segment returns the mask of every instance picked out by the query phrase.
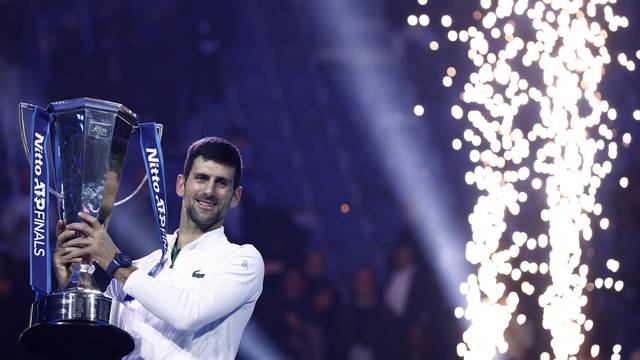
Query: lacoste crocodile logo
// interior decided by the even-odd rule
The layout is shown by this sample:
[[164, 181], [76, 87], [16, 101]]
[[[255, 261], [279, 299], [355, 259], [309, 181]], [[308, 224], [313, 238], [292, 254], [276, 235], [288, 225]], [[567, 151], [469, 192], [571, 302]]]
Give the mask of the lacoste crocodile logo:
[[202, 273], [200, 273], [200, 270], [197, 270], [193, 272], [192, 275], [193, 278], [202, 278], [206, 275]]

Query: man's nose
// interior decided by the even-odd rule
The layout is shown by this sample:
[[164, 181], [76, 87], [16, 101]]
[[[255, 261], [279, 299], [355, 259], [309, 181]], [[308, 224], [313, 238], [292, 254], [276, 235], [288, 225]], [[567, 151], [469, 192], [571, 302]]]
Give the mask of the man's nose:
[[209, 181], [211, 182], [207, 182], [207, 183], [204, 187], [203, 191], [205, 195], [210, 196], [214, 194], [216, 189], [216, 186], [215, 181]]

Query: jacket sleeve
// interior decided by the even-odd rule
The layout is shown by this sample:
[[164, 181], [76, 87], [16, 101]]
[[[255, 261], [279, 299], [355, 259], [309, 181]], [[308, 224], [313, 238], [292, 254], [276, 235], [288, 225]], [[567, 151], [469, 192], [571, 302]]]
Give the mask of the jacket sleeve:
[[[116, 280], [112, 279], [104, 293], [104, 294], [112, 299], [119, 301], [123, 301], [127, 297], [127, 293], [123, 289], [123, 284]], [[157, 261], [161, 254], [160, 250], [156, 250], [150, 254], [145, 257], [133, 261], [133, 265], [137, 267], [142, 266], [150, 261]]]
[[122, 290], [139, 301], [149, 311], [157, 317], [170, 324], [177, 330], [188, 331], [194, 331], [209, 323], [223, 318], [247, 302], [256, 300], [261, 293], [264, 274], [264, 266], [262, 258], [257, 250], [253, 246], [245, 245], [240, 248], [223, 262], [210, 269], [202, 271], [206, 274], [200, 281], [194, 282], [194, 286], [184, 288], [164, 279], [151, 278], [145, 271], [135, 271], [127, 278]]
[[107, 296], [112, 299], [116, 300], [121, 301], [125, 298], [126, 294], [126, 293], [123, 292], [123, 285], [119, 282], [114, 279], [113, 278], [104, 293]]

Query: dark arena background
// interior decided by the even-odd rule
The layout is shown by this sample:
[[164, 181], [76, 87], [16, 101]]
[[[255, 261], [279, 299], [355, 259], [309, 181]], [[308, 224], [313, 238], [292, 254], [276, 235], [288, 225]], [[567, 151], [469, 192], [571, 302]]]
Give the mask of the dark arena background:
[[[1, 0], [0, 5], [0, 192], [0, 359], [30, 359], [16, 341], [26, 326], [33, 293], [29, 287], [29, 167], [19, 138], [18, 105], [21, 101], [44, 106], [54, 101], [82, 97], [111, 100], [128, 106], [143, 120], [164, 123], [163, 147], [168, 181], [170, 230], [177, 228], [180, 202], [173, 189], [189, 143], [205, 135], [222, 136], [240, 146], [244, 164], [242, 203], [224, 223], [231, 241], [254, 244], [266, 259], [264, 290], [240, 345], [238, 359], [640, 359], [640, 147], [640, 85], [637, 68], [640, 64], [640, 3], [632, 0], [440, 0], [34, 1]], [[109, 230], [119, 248], [137, 258], [157, 247], [146, 187], [135, 198], [114, 210]], [[134, 190], [145, 171], [138, 152], [129, 149], [119, 199]]]

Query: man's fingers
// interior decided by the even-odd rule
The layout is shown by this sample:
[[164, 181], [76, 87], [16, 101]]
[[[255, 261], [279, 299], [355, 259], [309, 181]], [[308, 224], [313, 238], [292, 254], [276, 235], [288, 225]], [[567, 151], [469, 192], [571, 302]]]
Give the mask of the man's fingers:
[[66, 230], [59, 234], [58, 237], [58, 247], [61, 247], [63, 243], [78, 236], [78, 235], [77, 231], [73, 230]]
[[65, 241], [74, 236], [75, 232], [65, 232], [66, 226], [66, 221], [62, 219], [59, 219], [56, 225], [57, 247], [60, 247]]
[[91, 227], [94, 229], [99, 229], [101, 226], [100, 222], [94, 217], [88, 214], [83, 212], [79, 212], [78, 214], [80, 218], [84, 221]]
[[85, 234], [85, 235], [89, 236], [93, 235], [94, 231], [88, 224], [84, 223], [73, 223], [66, 226], [67, 231], [68, 230], [73, 230], [78, 231]]
[[65, 224], [64, 220], [60, 219], [59, 219], [56, 226], [56, 235], [58, 236], [63, 232], [65, 228]]
[[74, 248], [68, 247], [66, 248], [61, 248], [54, 253], [54, 257], [63, 258], [65, 257], [70, 253], [74, 251]]
[[54, 254], [54, 263], [57, 265], [65, 265], [70, 263], [74, 263], [78, 262], [82, 260], [82, 256], [77, 256], [76, 248], [63, 248], [59, 250]]
[[80, 263], [83, 259], [82, 257], [78, 257], [70, 258], [65, 257], [60, 259], [63, 261], [58, 265], [68, 266], [68, 264], [75, 263]]
[[87, 255], [90, 255], [88, 248], [81, 248], [75, 247], [73, 248], [67, 248], [71, 251], [60, 257], [66, 262], [70, 262], [74, 259], [77, 258], [81, 258]]
[[84, 247], [88, 246], [92, 244], [92, 241], [87, 238], [83, 237], [79, 237], [68, 241], [64, 243], [63, 247], [67, 248], [68, 247]]

